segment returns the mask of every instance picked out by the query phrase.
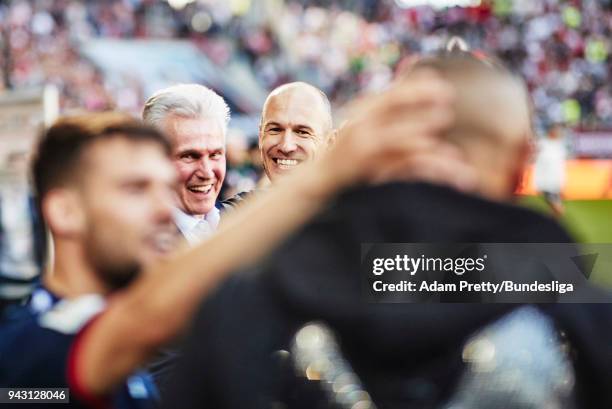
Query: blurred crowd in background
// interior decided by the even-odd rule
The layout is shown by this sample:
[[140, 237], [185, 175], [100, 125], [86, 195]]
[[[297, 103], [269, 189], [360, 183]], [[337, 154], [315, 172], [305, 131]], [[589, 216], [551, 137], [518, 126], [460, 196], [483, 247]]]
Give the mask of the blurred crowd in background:
[[604, 127], [612, 125], [612, 91], [606, 80], [612, 65], [609, 57], [612, 11], [609, 1], [507, 0], [484, 2], [479, 6], [436, 10], [429, 6], [404, 8], [392, 1], [355, 0], [342, 2], [316, 1], [265, 1], [235, 0], [229, 1], [145, 0], [85, 1], [16, 0], [2, 2], [0, 20], [10, 43], [10, 61], [3, 61], [4, 75], [14, 88], [51, 81], [61, 88], [63, 109], [101, 110], [117, 105], [129, 109], [138, 109], [144, 98], [141, 83], [147, 78], [125, 78], [122, 86], [109, 86], [101, 72], [78, 53], [78, 43], [94, 37], [115, 38], [188, 38], [216, 64], [222, 66], [233, 58], [243, 58], [248, 61], [261, 85], [268, 89], [290, 80], [299, 79], [315, 83], [327, 92], [335, 103], [344, 102], [360, 89], [379, 89], [390, 81], [397, 66], [406, 57], [439, 49], [450, 35], [461, 35], [475, 48], [498, 55], [507, 63], [526, 77], [532, 89], [535, 104], [545, 120], [589, 127]]
[[[464, 37], [472, 48], [498, 56], [527, 80], [536, 110], [536, 128], [542, 135], [551, 124], [561, 123], [575, 129], [612, 129], [612, 85], [607, 81], [611, 68], [612, 8], [610, 0], [563, 1], [559, 0], [496, 0], [477, 2], [476, 6], [435, 9], [431, 6], [407, 7], [408, 1], [374, 0], [316, 1], [254, 0], [137, 0], [89, 1], [13, 0], [0, 2], [0, 17], [3, 33], [2, 73], [5, 87], [20, 88], [50, 83], [59, 88], [61, 112], [80, 110], [96, 111], [114, 108], [138, 113], [147, 95], [146, 85], [149, 79], [135, 73], [125, 72], [111, 78], [81, 51], [82, 45], [95, 38], [111, 38], [131, 40], [176, 39], [188, 40], [221, 70], [233, 61], [244, 63], [264, 92], [286, 81], [301, 80], [315, 84], [327, 93], [336, 107], [347, 101], [359, 90], [381, 90], [392, 80], [396, 72], [417, 55], [438, 51], [453, 34]], [[247, 162], [230, 164], [231, 168], [258, 168], [250, 160], [246, 149], [257, 132], [255, 125], [235, 144], [246, 148], [234, 156]], [[225, 94], [220, 84], [207, 84]], [[254, 116], [259, 112], [242, 112]]]

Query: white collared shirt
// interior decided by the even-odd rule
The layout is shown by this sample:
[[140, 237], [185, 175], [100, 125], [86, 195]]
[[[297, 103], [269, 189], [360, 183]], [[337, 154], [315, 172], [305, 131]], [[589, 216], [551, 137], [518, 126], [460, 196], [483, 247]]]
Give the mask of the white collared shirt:
[[177, 226], [190, 245], [194, 245], [213, 234], [217, 228], [220, 220], [220, 214], [219, 209], [215, 208], [201, 218], [189, 215], [177, 208], [174, 209], [174, 219]]

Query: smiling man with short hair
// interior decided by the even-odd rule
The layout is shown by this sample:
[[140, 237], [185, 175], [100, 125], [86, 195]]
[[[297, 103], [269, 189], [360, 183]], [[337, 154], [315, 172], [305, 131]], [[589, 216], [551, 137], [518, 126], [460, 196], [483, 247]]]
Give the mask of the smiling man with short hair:
[[262, 112], [259, 135], [259, 144], [262, 156], [264, 168], [269, 179], [273, 182], [279, 177], [288, 172], [301, 163], [315, 158], [322, 148], [326, 147], [332, 143], [336, 133], [333, 127], [330, 103], [325, 94], [315, 87], [303, 82], [293, 82], [279, 87], [272, 91], [265, 102]]
[[179, 175], [179, 183], [176, 190], [177, 199], [176, 203], [175, 220], [178, 228], [189, 243], [193, 244], [200, 240], [209, 236], [217, 228], [219, 221], [219, 210], [215, 206], [226, 174], [225, 137], [230, 116], [229, 108], [224, 99], [210, 89], [198, 84], [180, 84], [160, 90], [148, 99], [143, 110], [143, 118], [145, 122], [156, 127], [170, 138], [173, 146], [172, 160]]

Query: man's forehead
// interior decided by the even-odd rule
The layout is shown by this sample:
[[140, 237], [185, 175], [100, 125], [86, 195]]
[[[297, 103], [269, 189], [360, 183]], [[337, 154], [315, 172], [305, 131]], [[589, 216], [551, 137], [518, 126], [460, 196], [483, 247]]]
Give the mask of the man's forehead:
[[225, 138], [219, 134], [203, 134], [186, 134], [182, 137], [178, 138], [174, 144], [174, 152], [189, 150], [214, 150], [223, 149], [225, 145]]
[[162, 181], [172, 181], [175, 177], [175, 171], [163, 148], [153, 141], [133, 141], [120, 136], [110, 139], [97, 141], [93, 144], [84, 157], [88, 171], [86, 173], [100, 179], [106, 177], [113, 180], [136, 177], [145, 177]]
[[170, 115], [165, 122], [164, 130], [172, 140], [173, 144], [176, 146], [203, 144], [224, 144], [225, 140], [222, 127], [216, 119], [203, 117], [197, 118], [187, 118], [176, 115]]
[[304, 125], [312, 127], [323, 127], [327, 123], [332, 122], [321, 96], [316, 94], [314, 91], [305, 89], [288, 91], [274, 95], [269, 98], [262, 114], [264, 125], [271, 122], [277, 122], [283, 124], [300, 125]]

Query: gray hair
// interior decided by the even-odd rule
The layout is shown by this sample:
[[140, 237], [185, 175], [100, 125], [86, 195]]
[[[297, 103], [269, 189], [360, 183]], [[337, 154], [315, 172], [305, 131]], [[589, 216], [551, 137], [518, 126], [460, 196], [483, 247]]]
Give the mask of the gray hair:
[[197, 84], [179, 84], [162, 89], [155, 93], [146, 101], [142, 115], [144, 122], [159, 129], [163, 126], [163, 122], [168, 115], [173, 114], [187, 118], [212, 118], [218, 121], [225, 136], [227, 132], [227, 128], [230, 118], [230, 111], [229, 107], [223, 98], [207, 87]]

